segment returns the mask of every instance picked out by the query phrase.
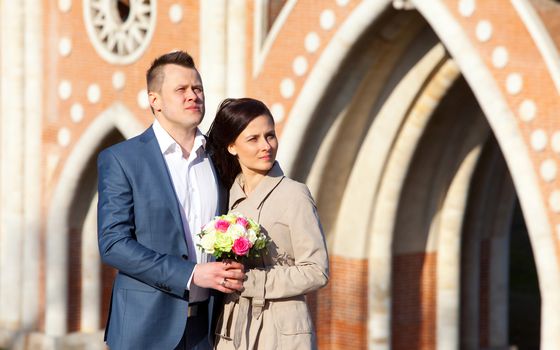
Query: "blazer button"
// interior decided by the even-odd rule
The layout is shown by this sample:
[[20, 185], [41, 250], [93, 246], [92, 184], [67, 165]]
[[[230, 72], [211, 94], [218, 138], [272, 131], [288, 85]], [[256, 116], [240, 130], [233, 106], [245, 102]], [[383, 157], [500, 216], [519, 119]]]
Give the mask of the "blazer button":
[[184, 260], [188, 260], [188, 256], [184, 254], [183, 253], [182, 257]]

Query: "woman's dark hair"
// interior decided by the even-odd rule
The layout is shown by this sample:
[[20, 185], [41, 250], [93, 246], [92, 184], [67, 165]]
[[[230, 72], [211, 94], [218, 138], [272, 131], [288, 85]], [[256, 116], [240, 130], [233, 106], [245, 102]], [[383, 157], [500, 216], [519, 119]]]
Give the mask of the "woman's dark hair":
[[232, 186], [236, 176], [242, 171], [237, 158], [228, 152], [228, 146], [235, 142], [236, 139], [252, 120], [263, 115], [269, 116], [274, 123], [272, 114], [264, 103], [258, 100], [250, 98], [237, 98], [239, 99], [228, 98], [223, 101], [218, 108], [217, 113], [208, 133], [207, 149], [217, 170], [223, 185], [228, 189]]

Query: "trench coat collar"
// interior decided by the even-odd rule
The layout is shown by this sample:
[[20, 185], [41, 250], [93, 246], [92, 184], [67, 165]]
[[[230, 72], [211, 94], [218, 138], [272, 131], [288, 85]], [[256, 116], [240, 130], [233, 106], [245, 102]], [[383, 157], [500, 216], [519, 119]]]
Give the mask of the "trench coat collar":
[[230, 209], [235, 209], [242, 201], [247, 200], [249, 204], [259, 210], [260, 208], [268, 196], [284, 178], [284, 174], [277, 161], [273, 165], [273, 166], [260, 182], [249, 196], [246, 195], [243, 190], [243, 181], [241, 173], [237, 176], [230, 191], [230, 196], [229, 205]]

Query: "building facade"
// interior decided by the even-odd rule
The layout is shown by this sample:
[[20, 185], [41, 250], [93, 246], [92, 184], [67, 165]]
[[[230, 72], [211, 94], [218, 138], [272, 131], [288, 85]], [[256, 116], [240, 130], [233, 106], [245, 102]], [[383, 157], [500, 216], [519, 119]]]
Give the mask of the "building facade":
[[557, 350], [560, 344], [560, 122], [556, 115], [560, 107], [560, 3], [550, 0], [215, 0], [0, 0], [0, 348], [29, 349], [103, 349], [102, 335], [114, 271], [100, 263], [96, 233], [96, 156], [101, 149], [141, 133], [152, 121], [145, 85], [145, 71], [156, 55], [182, 48], [193, 55], [203, 78], [208, 107], [202, 130], [209, 126], [218, 103], [226, 97], [249, 96], [263, 100], [272, 110], [280, 137], [279, 160], [287, 174], [308, 184], [317, 202], [328, 243], [332, 274], [328, 287], [309, 297], [321, 349], [507, 349], [511, 346]]

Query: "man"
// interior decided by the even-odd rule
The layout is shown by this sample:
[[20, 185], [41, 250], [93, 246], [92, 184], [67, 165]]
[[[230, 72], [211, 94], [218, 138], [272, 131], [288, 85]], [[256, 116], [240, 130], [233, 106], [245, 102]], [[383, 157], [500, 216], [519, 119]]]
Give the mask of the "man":
[[150, 105], [155, 117], [153, 125], [139, 136], [106, 149], [98, 157], [99, 184], [98, 221], [99, 248], [103, 262], [119, 270], [114, 283], [105, 339], [112, 350], [133, 349], [209, 349], [212, 336], [209, 332], [211, 320], [212, 306], [210, 288], [226, 293], [241, 291], [244, 274], [240, 263], [205, 262], [205, 257], [196, 246], [196, 235], [202, 226], [221, 210], [218, 202], [225, 203], [225, 196], [218, 191], [218, 181], [209, 158], [205, 151], [205, 138], [198, 129], [204, 114], [204, 96], [202, 82], [191, 56], [185, 52], [177, 51], [158, 57], [146, 73]]

